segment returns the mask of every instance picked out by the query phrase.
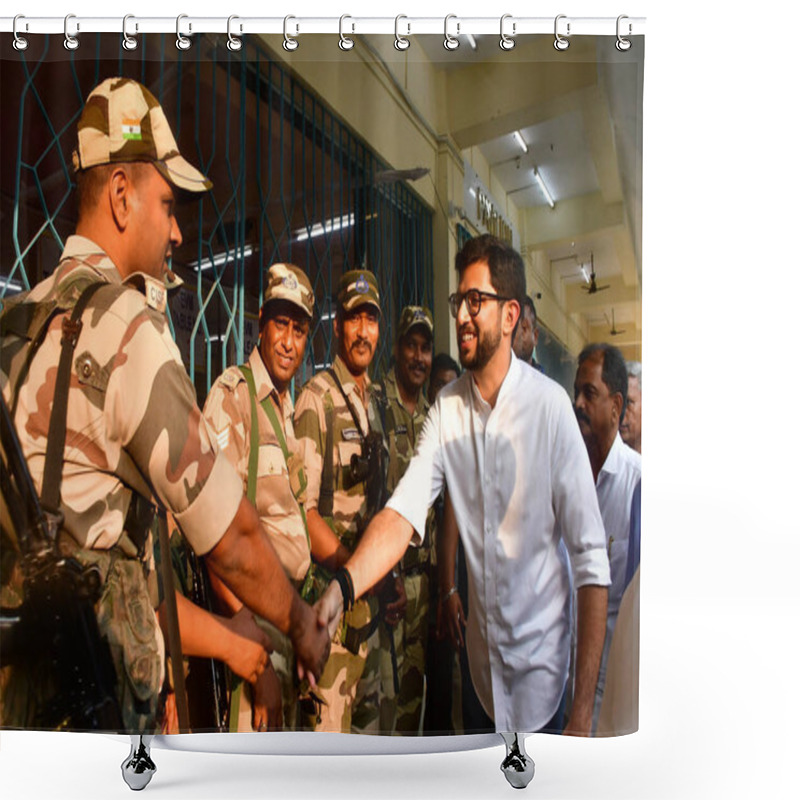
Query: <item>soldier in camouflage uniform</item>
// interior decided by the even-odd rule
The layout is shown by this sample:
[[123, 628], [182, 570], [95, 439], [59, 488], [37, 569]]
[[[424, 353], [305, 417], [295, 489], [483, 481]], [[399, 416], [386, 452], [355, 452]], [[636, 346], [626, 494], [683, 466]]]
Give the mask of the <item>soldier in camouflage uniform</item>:
[[[380, 300], [375, 276], [367, 270], [354, 270], [344, 274], [339, 284], [335, 325], [339, 351], [331, 369], [318, 373], [304, 388], [297, 401], [295, 413], [295, 429], [301, 445], [308, 482], [306, 510], [313, 557], [325, 568], [333, 572], [348, 559], [374, 509], [368, 507], [368, 482], [365, 475], [354, 471], [352, 458], [367, 457], [366, 437], [369, 432], [368, 410], [371, 384], [367, 371], [376, 350], [379, 334]], [[330, 658], [318, 685], [323, 702], [316, 723], [310, 726], [322, 731], [357, 732], [365, 729], [355, 716], [358, 686], [364, 673], [368, 650], [378, 647], [379, 603], [374, 593], [359, 602], [345, 615], [332, 639]]]
[[[374, 394], [373, 408], [381, 426], [389, 455], [386, 491], [391, 495], [404, 473], [413, 454], [416, 440], [430, 406], [422, 389], [430, 374], [432, 359], [433, 319], [429, 309], [418, 306], [408, 306], [401, 312], [394, 352], [395, 364]], [[419, 733], [425, 684], [425, 660], [428, 628], [431, 541], [427, 536], [421, 547], [408, 547], [400, 565], [407, 603], [405, 614], [395, 632], [395, 649], [399, 656], [398, 672], [399, 690], [396, 702], [396, 717], [393, 728], [400, 733], [414, 734]], [[387, 654], [383, 649], [382, 654], [385, 671]]]
[[[302, 503], [305, 499], [305, 476], [292, 421], [294, 408], [288, 388], [304, 357], [314, 306], [314, 296], [308, 277], [295, 265], [275, 264], [270, 267], [260, 315], [260, 337], [244, 368], [232, 365], [216, 380], [205, 402], [204, 415], [215, 434], [220, 448], [236, 468], [255, 504], [262, 522], [289, 578], [301, 593], [311, 565], [310, 545]], [[266, 621], [260, 621], [267, 631], [274, 647], [270, 660], [274, 673], [269, 668], [253, 687], [253, 702], [257, 708], [264, 705], [265, 681], [277, 674], [283, 711], [283, 728], [295, 729], [298, 696], [293, 652], [290, 640]], [[244, 695], [239, 725], [232, 719], [232, 729], [250, 731], [248, 692]], [[281, 728], [281, 719], [254, 719], [255, 730]], [[256, 411], [257, 453], [251, 463], [252, 409]], [[231, 611], [236, 612], [242, 603], [230, 595], [227, 599]], [[250, 379], [256, 394], [250, 394]], [[252, 468], [255, 485], [250, 486]], [[280, 435], [274, 426], [280, 425]]]
[[[41, 492], [56, 372], [66, 317], [88, 285], [99, 284], [86, 309], [71, 364], [59, 509], [63, 516], [58, 537], [62, 551], [100, 568], [104, 591], [97, 607], [99, 627], [111, 646], [124, 729], [132, 733], [152, 730], [164, 668], [163, 645], [146, 579], [149, 546], [138, 518], [130, 513], [142, 496], [165, 504], [192, 547], [249, 607], [291, 634], [302, 673], [318, 676], [327, 654], [329, 639], [318, 630], [314, 614], [289, 582], [231, 463], [220, 455], [197, 406], [195, 393], [170, 333], [165, 314], [169, 258], [182, 239], [174, 213], [175, 188], [202, 193], [211, 183], [181, 156], [163, 111], [149, 90], [134, 81], [114, 77], [92, 90], [78, 123], [78, 144], [73, 159], [77, 174], [79, 215], [76, 234], [68, 238], [57, 270], [28, 293], [5, 304], [0, 321], [0, 385], [11, 412], [37, 491]], [[3, 724], [27, 727], [31, 718], [7, 714], [9, 707], [30, 710], [37, 686], [13, 673], [5, 690]], [[43, 333], [38, 349], [31, 345]]]

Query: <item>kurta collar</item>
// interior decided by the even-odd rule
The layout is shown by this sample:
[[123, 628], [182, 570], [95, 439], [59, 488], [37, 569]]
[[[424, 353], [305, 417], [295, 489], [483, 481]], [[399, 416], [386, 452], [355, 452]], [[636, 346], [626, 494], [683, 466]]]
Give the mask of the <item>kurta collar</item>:
[[[509, 393], [513, 393], [513, 386], [520, 380], [521, 368], [520, 363], [512, 351], [509, 369], [504, 377], [499, 390], [495, 409], [499, 408], [504, 402]], [[469, 379], [474, 407], [477, 412], [483, 415], [488, 415], [493, 410], [489, 403], [483, 398], [471, 371], [469, 371]]]

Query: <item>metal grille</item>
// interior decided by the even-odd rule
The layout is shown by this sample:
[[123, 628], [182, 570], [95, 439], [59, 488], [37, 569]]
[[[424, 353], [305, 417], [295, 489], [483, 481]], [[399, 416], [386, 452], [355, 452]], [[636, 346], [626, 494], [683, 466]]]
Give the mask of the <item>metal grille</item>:
[[319, 97], [258, 44], [248, 40], [237, 54], [226, 50], [225, 37], [195, 36], [191, 51], [178, 51], [169, 35], [141, 35], [138, 51], [123, 51], [118, 36], [86, 34], [78, 50], [66, 55], [57, 37], [36, 37], [27, 52], [4, 51], [2, 82], [2, 162], [2, 268], [0, 272], [0, 298], [37, 282], [54, 268], [65, 238], [75, 227], [77, 216], [70, 165], [77, 118], [88, 92], [105, 77], [120, 75], [142, 81], [162, 103], [183, 154], [213, 179], [213, 192], [178, 209], [185, 244], [174, 253], [173, 268], [185, 281], [185, 289], [170, 299], [170, 317], [175, 337], [202, 401], [215, 377], [229, 364], [243, 361], [257, 340], [257, 311], [267, 268], [277, 261], [290, 261], [308, 271], [318, 304], [306, 360], [297, 379], [301, 382], [332, 360], [335, 344], [333, 335], [334, 293], [342, 272], [364, 266], [377, 274], [382, 296], [382, 337], [374, 368], [379, 372], [387, 367], [400, 308], [409, 303], [432, 305], [432, 211], [408, 185], [388, 172], [390, 166], [340, 121]]

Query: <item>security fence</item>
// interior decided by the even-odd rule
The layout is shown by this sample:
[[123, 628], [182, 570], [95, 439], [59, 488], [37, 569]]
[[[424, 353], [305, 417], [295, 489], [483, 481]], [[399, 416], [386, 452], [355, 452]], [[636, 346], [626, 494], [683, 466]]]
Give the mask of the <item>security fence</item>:
[[141, 35], [137, 51], [122, 50], [119, 36], [85, 34], [77, 51], [65, 52], [58, 37], [34, 37], [27, 52], [4, 49], [0, 79], [2, 98], [0, 297], [28, 288], [53, 270], [66, 237], [74, 230], [77, 216], [71, 160], [76, 123], [86, 96], [97, 83], [113, 74], [138, 79], [161, 101], [183, 154], [209, 176], [215, 185], [209, 194], [178, 207], [184, 243], [174, 254], [172, 268], [186, 283], [169, 301], [174, 336], [202, 401], [215, 377], [229, 364], [244, 360], [257, 340], [257, 314], [266, 271], [275, 261], [289, 261], [307, 270], [318, 302], [306, 360], [298, 379], [300, 383], [331, 361], [335, 350], [333, 323], [336, 284], [344, 271], [362, 266], [376, 272], [382, 295], [382, 331], [375, 371], [387, 368], [399, 309], [412, 302], [432, 306], [432, 210], [378, 155], [331, 111], [324, 101], [257, 42], [247, 40], [239, 52], [228, 51], [225, 37], [196, 35], [190, 51], [177, 50], [172, 35]]

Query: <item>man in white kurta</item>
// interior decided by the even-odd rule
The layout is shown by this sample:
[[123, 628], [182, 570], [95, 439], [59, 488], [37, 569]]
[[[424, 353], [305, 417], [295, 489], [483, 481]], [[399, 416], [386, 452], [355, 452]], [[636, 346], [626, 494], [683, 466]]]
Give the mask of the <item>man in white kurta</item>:
[[466, 556], [470, 611], [467, 621], [466, 640], [471, 674], [479, 699], [499, 731], [538, 730], [554, 716], [563, 692], [568, 668], [570, 632], [569, 570], [558, 542], [563, 538], [571, 557], [575, 586], [607, 583], [608, 567], [604, 534], [586, 452], [568, 395], [559, 385], [513, 356], [493, 408], [483, 399], [470, 370], [442, 390], [429, 414], [407, 473], [387, 505], [409, 521], [415, 529], [414, 542], [424, 530], [426, 506], [419, 499], [433, 502], [446, 481]]
[[468, 372], [440, 392], [420, 435], [415, 455], [385, 510], [372, 521], [354, 555], [321, 602], [320, 619], [335, 621], [340, 610], [389, 570], [409, 540], [419, 543], [424, 532], [426, 511], [446, 482], [468, 561], [470, 613], [466, 632], [470, 667], [478, 696], [497, 731], [537, 731], [551, 719], [559, 704], [566, 683], [570, 634], [569, 569], [559, 544], [563, 537], [569, 551], [578, 598], [578, 647], [575, 696], [567, 732], [588, 735], [604, 633], [609, 570], [605, 539], [589, 462], [569, 399], [561, 387], [512, 356], [511, 341], [525, 293], [524, 267], [518, 254], [495, 237], [483, 236], [468, 242], [456, 258], [460, 289], [451, 298], [451, 310], [456, 320], [460, 357]]

